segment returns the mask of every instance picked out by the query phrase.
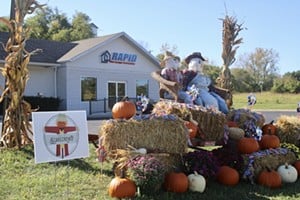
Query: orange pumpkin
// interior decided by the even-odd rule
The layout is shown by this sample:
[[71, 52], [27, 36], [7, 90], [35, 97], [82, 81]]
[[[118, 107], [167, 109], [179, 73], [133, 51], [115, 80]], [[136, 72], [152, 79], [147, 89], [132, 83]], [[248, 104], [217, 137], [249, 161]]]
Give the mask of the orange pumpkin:
[[244, 154], [250, 154], [259, 150], [259, 145], [257, 141], [253, 138], [252, 138], [245, 137], [241, 138], [238, 142], [237, 146], [238, 150], [239, 153]]
[[273, 188], [277, 188], [281, 187], [282, 183], [282, 180], [280, 175], [277, 171], [268, 169], [266, 169], [259, 173], [257, 180], [258, 184], [268, 187]]
[[237, 185], [239, 182], [239, 174], [236, 169], [232, 168], [228, 166], [222, 166], [218, 171], [217, 176], [217, 180], [221, 183], [225, 185], [232, 186]]
[[180, 172], [171, 172], [167, 174], [166, 174], [164, 182], [164, 185], [163, 185], [166, 191], [178, 193], [183, 193], [187, 191], [188, 189], [188, 178], [184, 173]]
[[276, 134], [277, 127], [274, 125], [274, 121], [272, 121], [268, 124], [263, 125], [262, 130], [263, 134], [268, 134], [272, 135]]
[[126, 100], [125, 98], [124, 100], [123, 100], [119, 102], [115, 103], [112, 109], [112, 117], [115, 119], [128, 119], [135, 115], [136, 113], [136, 107], [134, 103]]
[[129, 179], [120, 177], [116, 177], [111, 180], [111, 181], [108, 188], [108, 192], [110, 197], [120, 198], [130, 198], [135, 196], [136, 190], [136, 186], [134, 182]]
[[271, 135], [267, 134], [265, 135], [263, 135], [261, 139], [260, 144], [261, 149], [279, 148], [280, 146], [280, 142], [279, 138], [275, 135]]
[[237, 123], [234, 121], [228, 121], [227, 123], [228, 127], [239, 127]]
[[187, 128], [189, 132], [189, 137], [191, 138], [195, 138], [197, 134], [198, 130], [198, 126], [192, 122], [188, 121], [184, 121], [186, 122], [184, 123]]
[[300, 160], [296, 160], [298, 161], [295, 161], [293, 165], [296, 169], [298, 173], [298, 176], [300, 176]]

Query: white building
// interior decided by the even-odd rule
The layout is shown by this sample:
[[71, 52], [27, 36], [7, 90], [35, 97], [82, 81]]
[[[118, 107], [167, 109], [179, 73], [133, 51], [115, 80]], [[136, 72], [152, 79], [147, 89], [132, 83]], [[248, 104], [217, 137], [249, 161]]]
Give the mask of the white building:
[[[60, 110], [85, 110], [89, 113], [89, 100], [110, 99], [109, 103], [106, 106], [109, 111], [115, 99], [125, 96], [132, 97], [136, 97], [142, 93], [155, 101], [159, 98], [158, 93], [158, 83], [150, 76], [151, 72], [161, 69], [158, 60], [151, 54], [124, 32], [119, 33], [73, 42], [60, 42], [45, 40], [30, 39], [26, 43], [26, 50], [31, 51], [37, 49], [42, 49], [41, 53], [32, 56], [28, 66], [30, 73], [30, 77], [25, 92], [24, 96], [33, 96], [42, 95], [48, 97], [57, 97], [61, 99]], [[3, 67], [6, 53], [1, 45], [0, 50], [0, 67]], [[6, 44], [8, 37], [8, 33], [0, 32], [0, 42]], [[1, 85], [4, 85], [4, 77], [0, 76]]]

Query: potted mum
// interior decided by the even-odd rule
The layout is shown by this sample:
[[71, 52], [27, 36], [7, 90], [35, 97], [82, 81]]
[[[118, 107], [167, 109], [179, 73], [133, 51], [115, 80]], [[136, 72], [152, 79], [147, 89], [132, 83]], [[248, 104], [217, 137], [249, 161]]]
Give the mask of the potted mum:
[[143, 194], [150, 194], [160, 189], [162, 184], [163, 183], [166, 170], [165, 165], [154, 156], [152, 155], [147, 154], [145, 155], [139, 155], [132, 158], [128, 160], [127, 165], [127, 174], [130, 179], [133, 180]]

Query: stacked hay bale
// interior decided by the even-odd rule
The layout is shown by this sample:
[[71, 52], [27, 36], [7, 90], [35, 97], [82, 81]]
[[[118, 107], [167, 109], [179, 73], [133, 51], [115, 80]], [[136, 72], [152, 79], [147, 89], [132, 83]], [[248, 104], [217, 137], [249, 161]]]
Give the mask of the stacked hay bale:
[[135, 117], [128, 120], [109, 120], [101, 126], [100, 132], [100, 136], [102, 140], [102, 144], [106, 151], [109, 158], [118, 163], [118, 166], [123, 166], [129, 158], [136, 155], [137, 151], [132, 151], [133, 148], [139, 149], [140, 148], [145, 148], [148, 154], [154, 155], [164, 163], [169, 170], [175, 166], [181, 165], [181, 155], [186, 152], [188, 147], [187, 144], [188, 132], [183, 120], [174, 115], [166, 115], [158, 117], [151, 115], [141, 117]]
[[249, 122], [252, 122], [255, 126], [260, 127], [264, 126], [265, 120], [264, 116], [260, 113], [256, 112], [252, 112], [251, 110], [247, 109], [233, 109], [235, 110], [230, 110], [230, 111], [227, 116], [227, 120], [230, 121], [236, 122], [238, 126], [238, 127], [243, 129]]
[[189, 121], [191, 118], [197, 122], [198, 122], [198, 126], [201, 133], [201, 138], [207, 141], [218, 141], [224, 138], [224, 126], [226, 123], [226, 116], [222, 113], [216, 110], [208, 109], [204, 107], [195, 105], [189, 105], [187, 104], [164, 100], [156, 103], [152, 112], [153, 114], [157, 115], [170, 114], [174, 114], [180, 117], [181, 119]]
[[277, 134], [280, 139], [281, 142], [290, 143], [300, 147], [300, 121], [297, 117], [293, 116], [287, 116], [283, 115], [278, 118], [276, 124], [277, 130]]
[[249, 154], [241, 155], [244, 159], [245, 165], [244, 173], [243, 174], [243, 178], [248, 180], [253, 183], [254, 183], [258, 176], [261, 171], [265, 169], [277, 170], [278, 167], [286, 163], [290, 164], [294, 163], [297, 159], [297, 157], [295, 153], [288, 149], [284, 148], [278, 148], [274, 149], [269, 149], [263, 150]]

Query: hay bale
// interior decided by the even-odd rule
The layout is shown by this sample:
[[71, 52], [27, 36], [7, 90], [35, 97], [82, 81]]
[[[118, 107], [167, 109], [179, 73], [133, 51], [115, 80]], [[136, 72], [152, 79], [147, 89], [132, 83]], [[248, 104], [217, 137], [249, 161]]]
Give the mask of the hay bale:
[[249, 154], [242, 155], [244, 159], [245, 165], [245, 169], [243, 174], [243, 178], [250, 180], [253, 184], [261, 171], [268, 168], [269, 169], [277, 170], [277, 168], [281, 165], [286, 163], [291, 164], [295, 162], [297, 158], [296, 157], [295, 153], [285, 148], [278, 148], [276, 149], [269, 149], [256, 152]]
[[118, 149], [127, 149], [128, 145], [132, 146], [136, 148], [145, 148], [149, 151], [154, 151], [164, 153], [179, 154], [183, 153], [187, 150], [187, 146], [188, 132], [184, 124], [184, 121], [176, 116], [172, 115], [167, 115], [159, 117], [152, 116], [145, 118], [132, 118], [128, 120], [108, 120], [101, 126], [99, 134], [102, 138], [102, 144], [106, 150], [109, 155], [111, 151]]
[[230, 111], [227, 116], [228, 121], [233, 121], [237, 123], [240, 128], [243, 128], [244, 123], [248, 121], [252, 121], [254, 122], [256, 126], [261, 127], [263, 126], [265, 122], [265, 118], [263, 115], [263, 114], [256, 112], [252, 112], [251, 110], [247, 109], [233, 109], [235, 110], [230, 110]]
[[157, 115], [168, 114], [174, 114], [178, 116], [184, 120], [190, 120], [191, 115], [196, 122], [198, 122], [198, 126], [200, 131], [203, 135], [201, 136], [204, 140], [209, 141], [217, 141], [223, 139], [224, 135], [224, 126], [226, 123], [226, 116], [221, 112], [203, 107], [202, 106], [192, 105], [170, 101], [164, 100], [166, 101], [161, 101], [155, 104], [154, 108], [152, 112]]
[[282, 115], [277, 119], [276, 124], [277, 130], [277, 134], [281, 142], [284, 142], [294, 144], [299, 147], [300, 147], [300, 121], [297, 117], [293, 116], [288, 116]]

